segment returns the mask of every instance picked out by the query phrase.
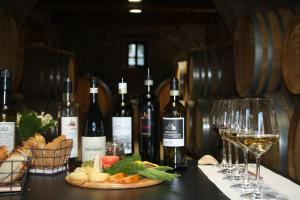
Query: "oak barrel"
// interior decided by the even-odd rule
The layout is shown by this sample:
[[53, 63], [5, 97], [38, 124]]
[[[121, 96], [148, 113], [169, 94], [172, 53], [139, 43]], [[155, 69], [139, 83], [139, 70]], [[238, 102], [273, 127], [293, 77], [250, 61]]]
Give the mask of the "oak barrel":
[[[76, 91], [75, 98], [77, 102], [79, 105], [79, 111], [80, 113], [84, 113], [87, 111], [89, 104], [90, 93], [89, 88], [90, 77], [86, 76], [81, 76], [83, 77], [79, 77]], [[112, 103], [112, 97], [111, 92], [109, 88], [104, 82], [100, 80], [99, 83], [98, 101], [103, 117], [106, 118], [110, 116]]]
[[282, 54], [283, 42], [285, 35], [285, 31], [288, 23], [293, 14], [291, 10], [283, 8], [281, 9], [276, 9], [264, 11], [255, 11], [241, 18], [237, 26], [234, 37], [234, 61], [235, 77], [237, 90], [240, 96], [244, 97], [259, 96], [263, 94], [278, 91], [280, 90], [282, 83]]
[[300, 180], [300, 132], [300, 101], [298, 101], [297, 105], [294, 112], [290, 122], [289, 136], [288, 141], [289, 144], [288, 149], [288, 158], [289, 174], [291, 177], [296, 178], [299, 182]]
[[165, 106], [166, 106], [170, 99], [170, 78], [167, 78], [159, 84], [155, 90], [155, 94], [158, 99], [159, 103], [159, 111], [161, 117], [163, 112]]
[[178, 62], [177, 63], [177, 69], [176, 76], [179, 82], [179, 88], [180, 98], [182, 99], [186, 99], [187, 97], [187, 72], [188, 62], [186, 61], [180, 61]]
[[266, 95], [265, 96], [271, 99], [275, 108], [279, 128], [280, 136], [279, 142], [273, 145], [262, 157], [262, 161], [264, 165], [273, 169], [281, 171], [283, 174], [288, 175], [288, 148], [289, 143], [288, 141], [289, 135], [289, 131], [291, 119], [295, 108], [295, 103], [292, 97], [287, 91], [283, 90], [282, 91]]
[[76, 89], [77, 81], [77, 68], [76, 61], [74, 53], [65, 50], [55, 49], [44, 47], [30, 47], [25, 50], [25, 57], [23, 73], [21, 89], [22, 94], [27, 97], [35, 97], [60, 100], [62, 100], [63, 86], [63, 79], [68, 76], [71, 80], [73, 84], [73, 88]]
[[189, 155], [193, 156], [194, 154], [194, 147], [195, 147], [193, 135], [194, 134], [193, 129], [194, 131], [194, 123], [193, 119], [194, 115], [194, 101], [190, 100], [187, 100], [186, 103], [186, 137], [186, 141], [187, 151]]
[[235, 89], [233, 71], [233, 53], [232, 46], [228, 45], [223, 46], [204, 48], [200, 49], [191, 51], [189, 56], [188, 65], [188, 81], [189, 95], [190, 99], [195, 99], [207, 97], [219, 97], [223, 98], [228, 97], [235, 95]]
[[291, 92], [295, 94], [300, 94], [300, 14], [297, 14], [291, 19], [286, 31], [285, 40], [284, 38], [283, 59], [283, 75], [285, 83], [290, 92]]
[[23, 70], [24, 56], [24, 46], [22, 38], [22, 31], [20, 31], [20, 27], [18, 23], [13, 16], [9, 15], [0, 16], [0, 68], [7, 68], [12, 70], [13, 76], [13, 90], [16, 91], [19, 89], [20, 84]]
[[219, 157], [221, 140], [219, 135], [211, 131], [210, 116], [211, 111], [212, 107], [212, 100], [208, 99], [200, 99], [196, 100], [194, 105], [193, 126], [193, 133], [191, 136], [191, 140], [193, 140], [194, 145], [193, 152], [194, 156], [192, 157], [198, 158], [202, 157], [204, 155], [209, 154], [217, 158]]

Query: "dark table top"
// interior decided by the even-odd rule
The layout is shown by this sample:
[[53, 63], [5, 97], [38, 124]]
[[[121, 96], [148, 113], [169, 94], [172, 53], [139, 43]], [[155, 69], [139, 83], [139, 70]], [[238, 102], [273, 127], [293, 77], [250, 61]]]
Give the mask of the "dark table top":
[[197, 166], [195, 161], [189, 161], [188, 166], [184, 171], [180, 172], [181, 176], [177, 179], [171, 182], [165, 182], [158, 185], [145, 188], [120, 190], [110, 190], [92, 189], [82, 188], [70, 185], [64, 181], [64, 175], [63, 174], [51, 177], [29, 175], [27, 185], [27, 187], [22, 195], [12, 195], [0, 196], [0, 200], [4, 199], [15, 200], [21, 199], [40, 200], [81, 200], [85, 199], [90, 200], [107, 200], [112, 200], [116, 199], [129, 200], [160, 200], [203, 199], [203, 200], [207, 199], [211, 200], [216, 199], [220, 200], [224, 199], [228, 199], [204, 174]]

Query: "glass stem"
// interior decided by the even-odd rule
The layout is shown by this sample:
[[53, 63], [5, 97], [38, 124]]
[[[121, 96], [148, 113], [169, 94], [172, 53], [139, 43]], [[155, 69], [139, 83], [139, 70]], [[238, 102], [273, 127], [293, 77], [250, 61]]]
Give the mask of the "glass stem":
[[235, 159], [236, 171], [238, 175], [239, 173], [239, 163], [238, 152], [238, 148], [235, 144], [234, 149], [235, 147]]
[[228, 166], [230, 170], [232, 167], [232, 145], [228, 140]]
[[256, 156], [256, 183], [258, 193], [260, 189], [260, 163], [261, 157], [260, 156]]
[[248, 171], [248, 150], [243, 150], [244, 156], [244, 163], [245, 167], [244, 172], [244, 183], [246, 186], [249, 182]]
[[226, 152], [226, 148], [225, 147], [226, 143], [224, 138], [222, 136], [223, 149], [222, 147], [223, 154], [222, 163], [227, 163]]

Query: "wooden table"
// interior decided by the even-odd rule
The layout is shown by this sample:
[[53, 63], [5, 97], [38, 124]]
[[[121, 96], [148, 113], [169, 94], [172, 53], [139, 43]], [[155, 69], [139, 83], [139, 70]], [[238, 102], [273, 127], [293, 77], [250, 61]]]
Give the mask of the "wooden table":
[[189, 161], [188, 168], [180, 173], [181, 175], [178, 179], [171, 182], [165, 182], [156, 186], [138, 189], [116, 190], [110, 190], [88, 189], [71, 186], [64, 181], [64, 175], [59, 175], [52, 177], [29, 175], [28, 180], [27, 187], [22, 195], [18, 195], [0, 196], [0, 200], [4, 199], [7, 200], [17, 200], [21, 199], [30, 200], [81, 200], [85, 199], [88, 200], [115, 200], [119, 199], [126, 200], [177, 200], [186, 199], [184, 200], [193, 199], [216, 199], [220, 200], [225, 199], [229, 199], [212, 183], [208, 179], [197, 166], [195, 161]]

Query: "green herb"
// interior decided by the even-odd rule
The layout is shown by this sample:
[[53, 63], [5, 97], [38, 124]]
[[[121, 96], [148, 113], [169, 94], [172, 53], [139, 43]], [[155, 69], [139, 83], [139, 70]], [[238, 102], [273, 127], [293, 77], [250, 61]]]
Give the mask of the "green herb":
[[158, 167], [153, 167], [153, 169], [166, 172], [166, 171], [170, 171], [174, 169], [173, 168], [168, 166], [156, 166]]
[[140, 156], [134, 155], [132, 156], [124, 157], [124, 158], [113, 165], [109, 168], [104, 170], [104, 172], [111, 174], [111, 175], [122, 172], [128, 175], [137, 174], [151, 179], [163, 181], [170, 181], [178, 177], [180, 175], [165, 172], [174, 169], [168, 166], [161, 166], [149, 168], [146, 167], [142, 164], [137, 163], [136, 161], [140, 160]]
[[171, 181], [179, 176], [178, 174], [174, 174], [165, 172], [163, 171], [157, 170], [154, 168], [148, 168], [138, 171], [138, 175], [139, 174], [148, 178], [162, 181]]
[[126, 156], [122, 158], [123, 159], [114, 164], [109, 168], [104, 170], [105, 172], [110, 174], [114, 174], [122, 172], [128, 175], [136, 174], [138, 171], [144, 169], [145, 167], [136, 163], [135, 161], [142, 159], [137, 155], [133, 155], [131, 156]]

